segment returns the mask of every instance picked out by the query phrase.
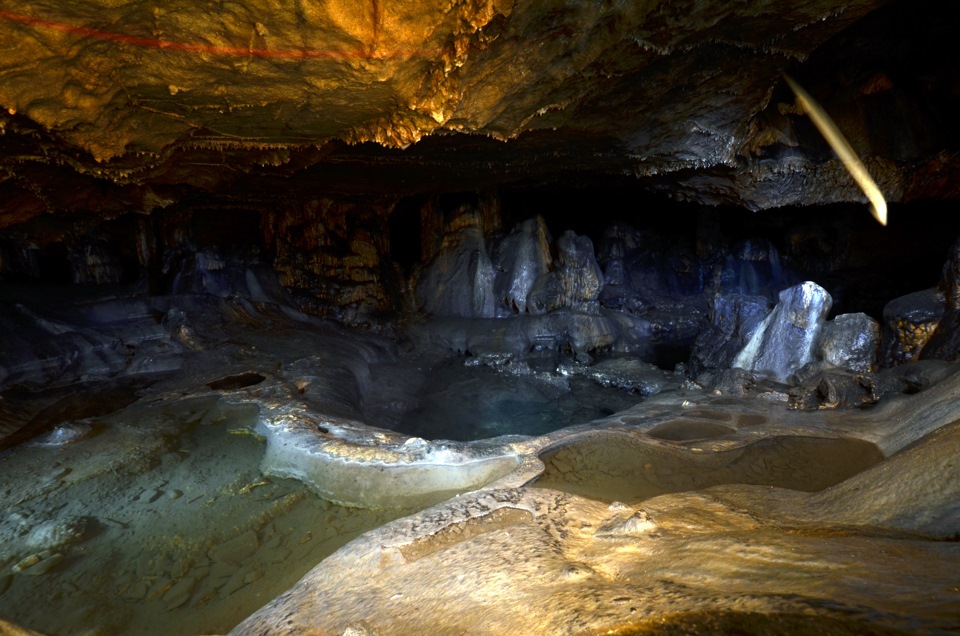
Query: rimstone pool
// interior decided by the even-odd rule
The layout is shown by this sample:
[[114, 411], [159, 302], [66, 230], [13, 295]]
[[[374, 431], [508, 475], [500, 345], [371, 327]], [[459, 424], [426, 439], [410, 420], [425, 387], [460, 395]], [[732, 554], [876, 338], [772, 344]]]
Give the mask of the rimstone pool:
[[[850, 508], [836, 491], [863, 475], [863, 498], [888, 477], [867, 477], [925, 429], [950, 419], [951, 379], [917, 396], [891, 399], [887, 410], [820, 414], [785, 410], [781, 403], [762, 398], [737, 400], [705, 394], [676, 375], [636, 361], [614, 358], [578, 362], [563, 355], [477, 360], [460, 356], [405, 356], [376, 336], [345, 335], [332, 325], [244, 309], [205, 301], [191, 310], [198, 325], [203, 312], [222, 312], [223, 321], [196, 337], [204, 345], [185, 355], [178, 373], [146, 376], [123, 401], [102, 403], [98, 415], [68, 418], [3, 453], [0, 600], [4, 618], [47, 634], [250, 633], [243, 620], [297, 584], [362, 554], [376, 545], [399, 547], [412, 568], [436, 558], [473, 558], [484, 573], [495, 550], [531, 565], [523, 553], [539, 541], [532, 533], [552, 505], [566, 511], [565, 523], [612, 528], [635, 512], [634, 530], [608, 530], [619, 541], [694, 528], [739, 527], [745, 547], [777, 538], [791, 552], [792, 532], [726, 515], [723, 500], [751, 508], [759, 496], [772, 499], [750, 515], [779, 510], [783, 520], [804, 517], [805, 497], [824, 496], [815, 536], [839, 532], [850, 551], [896, 549], [922, 569], [910, 577], [872, 572], [878, 593], [853, 593], [851, 602], [882, 607], [881, 614], [848, 620], [933, 631], [950, 625], [957, 543], [929, 539], [952, 522], [906, 513], [896, 530], [855, 530], [871, 518], [870, 505]], [[358, 564], [357, 596], [318, 613], [337, 624], [349, 609], [376, 599]], [[735, 489], [708, 504], [675, 510], [667, 497], [709, 492], [725, 484]], [[697, 592], [701, 607], [723, 607], [730, 590], [718, 580]], [[796, 565], [770, 553], [763, 564], [772, 580], [797, 578]], [[750, 611], [789, 613], [810, 611], [780, 598], [748, 603]], [[892, 430], [877, 427], [908, 411], [916, 420]], [[511, 547], [485, 545], [503, 534], [521, 533]], [[931, 586], [944, 591], [939, 601], [914, 602]], [[510, 435], [496, 436], [506, 418], [520, 422]], [[742, 502], [736, 488], [762, 488]], [[384, 586], [402, 573], [404, 568], [383, 573]], [[925, 495], [897, 505], [924, 507]], [[647, 607], [669, 609], [668, 595]], [[891, 606], [888, 584], [901, 591]], [[17, 408], [38, 410], [23, 397]], [[557, 580], [573, 581], [587, 574], [568, 574]], [[929, 369], [944, 378], [949, 366]], [[395, 610], [382, 598], [385, 618]], [[843, 605], [843, 590], [829, 597]], [[819, 618], [833, 621], [829, 608]]]

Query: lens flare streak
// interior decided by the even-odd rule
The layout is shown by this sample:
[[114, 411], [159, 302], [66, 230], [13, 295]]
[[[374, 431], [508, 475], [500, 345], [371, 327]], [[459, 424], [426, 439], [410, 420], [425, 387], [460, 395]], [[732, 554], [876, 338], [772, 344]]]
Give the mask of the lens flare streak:
[[884, 227], [887, 223], [887, 207], [886, 202], [879, 188], [846, 139], [822, 107], [800, 86], [790, 76], [784, 75], [784, 78], [796, 96], [799, 105], [812, 121], [839, 158], [845, 167], [871, 203], [871, 213]]

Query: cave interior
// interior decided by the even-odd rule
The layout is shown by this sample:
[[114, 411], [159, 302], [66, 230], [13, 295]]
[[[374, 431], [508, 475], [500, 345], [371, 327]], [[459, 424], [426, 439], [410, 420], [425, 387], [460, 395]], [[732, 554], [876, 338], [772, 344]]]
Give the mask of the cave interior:
[[[266, 0], [156, 6], [142, 1], [15, 4], [0, 0], [0, 414], [0, 634], [815, 633], [955, 633], [960, 631], [960, 466], [960, 380], [954, 377], [960, 355], [960, 71], [952, 38], [960, 25], [933, 1], [868, 0], [741, 3], [403, 0], [391, 6], [335, 1], [291, 8]], [[788, 76], [806, 89], [835, 123], [887, 199], [888, 221], [878, 224], [863, 192], [789, 87]]]

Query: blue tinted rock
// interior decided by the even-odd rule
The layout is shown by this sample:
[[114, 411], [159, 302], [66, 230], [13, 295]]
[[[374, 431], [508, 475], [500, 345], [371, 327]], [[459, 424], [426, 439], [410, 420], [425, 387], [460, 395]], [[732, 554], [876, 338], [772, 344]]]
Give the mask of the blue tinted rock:
[[746, 240], [725, 258], [719, 269], [714, 275], [713, 283], [718, 291], [727, 294], [731, 293], [751, 295], [762, 295], [772, 300], [775, 296], [775, 291], [798, 282], [786, 271], [781, 262], [779, 252], [769, 241], [757, 240]]
[[880, 344], [880, 326], [877, 321], [862, 313], [841, 314], [823, 326], [819, 347], [819, 354], [823, 361], [837, 367], [860, 373], [870, 372], [877, 368]]
[[566, 350], [575, 354], [612, 346], [620, 336], [616, 322], [604, 316], [574, 312], [564, 308], [547, 314], [536, 316], [526, 315], [495, 319], [468, 319], [452, 317], [434, 320], [413, 330], [412, 335], [422, 343], [480, 356], [526, 354], [535, 349]]
[[548, 272], [551, 262], [549, 233], [542, 217], [537, 217], [523, 222], [494, 245], [491, 251], [491, 261], [495, 271], [494, 291], [496, 299], [498, 313], [505, 314], [526, 313], [528, 297], [539, 277]]
[[603, 271], [605, 284], [610, 285], [621, 286], [629, 284], [629, 275], [625, 261], [628, 256], [640, 247], [641, 241], [640, 233], [629, 225], [621, 223], [615, 223], [606, 229], [598, 247], [598, 253], [597, 260]]
[[707, 314], [709, 322], [696, 337], [691, 353], [690, 363], [691, 373], [695, 378], [705, 371], [722, 370], [730, 367], [737, 355], [745, 346], [760, 324], [770, 311], [770, 303], [765, 297], [742, 294], [718, 294], [714, 297]]
[[808, 281], [780, 292], [778, 304], [757, 329], [744, 348], [735, 358], [733, 366], [761, 374], [781, 382], [786, 382], [792, 374], [806, 364], [814, 360], [817, 342], [826, 317], [832, 305], [832, 299], [827, 291], [815, 283]]
[[654, 339], [654, 325], [645, 317], [610, 309], [601, 309], [601, 314], [615, 325], [618, 333], [618, 339], [611, 348], [618, 353], [630, 353], [643, 358], [651, 357], [651, 345]]
[[527, 333], [529, 342], [541, 341], [547, 337], [554, 337], [562, 348], [569, 348], [572, 353], [587, 352], [602, 348], [610, 347], [617, 339], [619, 335], [617, 325], [606, 317], [600, 315], [588, 314], [562, 309], [526, 322], [529, 326]]

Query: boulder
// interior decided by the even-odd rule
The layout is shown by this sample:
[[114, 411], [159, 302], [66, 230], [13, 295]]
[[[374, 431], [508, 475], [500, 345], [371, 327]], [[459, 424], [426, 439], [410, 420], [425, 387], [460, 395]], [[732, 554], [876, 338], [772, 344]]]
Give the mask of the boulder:
[[801, 284], [781, 291], [779, 295], [779, 302], [771, 313], [757, 329], [746, 345], [735, 358], [733, 366], [765, 375], [780, 382], [787, 382], [791, 375], [806, 364], [814, 360], [818, 339], [827, 315], [832, 305], [832, 299], [827, 291], [815, 283], [808, 281]]
[[883, 311], [884, 331], [881, 346], [880, 364], [884, 367], [896, 366], [916, 359], [933, 334], [944, 312], [944, 301], [942, 295], [935, 289], [928, 289], [901, 296], [887, 303]]
[[877, 321], [862, 313], [840, 315], [824, 325], [818, 349], [818, 353], [822, 360], [832, 365], [855, 372], [864, 373], [876, 370], [880, 345], [880, 326]]

